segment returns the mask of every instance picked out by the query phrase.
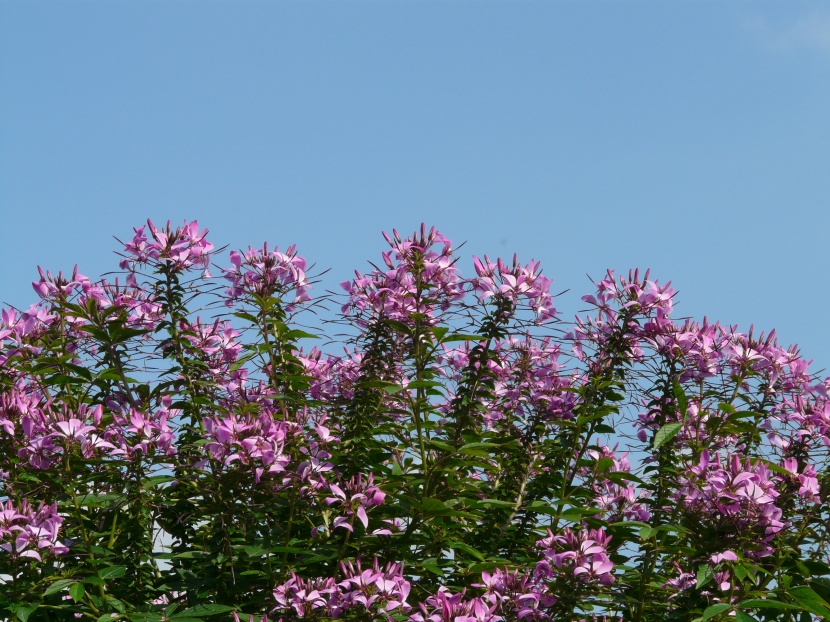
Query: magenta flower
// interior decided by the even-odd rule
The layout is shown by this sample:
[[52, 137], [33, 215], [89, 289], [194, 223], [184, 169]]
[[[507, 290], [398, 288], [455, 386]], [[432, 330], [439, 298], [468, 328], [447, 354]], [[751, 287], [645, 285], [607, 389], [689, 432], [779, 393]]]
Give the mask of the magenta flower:
[[68, 548], [59, 542], [58, 538], [63, 518], [58, 515], [56, 504], [48, 505], [40, 504], [36, 512], [25, 499], [17, 509], [9, 498], [5, 503], [0, 503], [0, 548], [14, 557], [29, 558], [42, 561], [44, 554], [61, 555], [67, 552]]
[[538, 323], [543, 323], [556, 317], [556, 313], [550, 293], [551, 280], [541, 275], [539, 262], [532, 260], [525, 266], [520, 265], [515, 254], [511, 267], [499, 259], [493, 264], [486, 255], [483, 262], [477, 257], [473, 257], [474, 265], [477, 275], [471, 282], [473, 289], [481, 301], [486, 301], [489, 297], [503, 298], [512, 302], [514, 306], [525, 300], [535, 314]]
[[[444, 311], [454, 302], [464, 298], [463, 284], [456, 268], [451, 242], [433, 228], [428, 231], [423, 224], [420, 231], [403, 240], [395, 230], [391, 236], [383, 235], [393, 250], [382, 254], [386, 269], [376, 269], [365, 276], [356, 271], [356, 279], [341, 283], [341, 287], [348, 293], [349, 299], [341, 311], [359, 317], [382, 317], [408, 323], [416, 316], [428, 324], [436, 323], [435, 313], [436, 309]], [[365, 325], [365, 319], [359, 319], [358, 324]]]
[[189, 222], [185, 220], [183, 226], [173, 229], [169, 220], [165, 228], [159, 229], [148, 218], [147, 225], [151, 235], [150, 239], [144, 234], [145, 227], [135, 228], [134, 238], [124, 246], [125, 257], [120, 264], [120, 268], [135, 271], [136, 266], [165, 263], [176, 272], [181, 272], [194, 267], [208, 268], [210, 261], [210, 252], [213, 248], [212, 244], [206, 240], [207, 230], [200, 232], [197, 221]]
[[548, 529], [548, 537], [538, 541], [537, 546], [543, 550], [544, 559], [550, 562], [552, 566], [546, 564], [538, 569], [544, 572], [563, 573], [572, 575], [587, 583], [599, 583], [603, 585], [612, 585], [615, 581], [613, 574], [614, 564], [609, 560], [607, 548], [611, 539], [602, 529], [582, 529], [576, 532], [566, 527], [561, 534], [555, 535]]
[[276, 421], [267, 413], [263, 413], [258, 416], [248, 415], [241, 417], [232, 413], [223, 417], [212, 417], [204, 420], [205, 436], [208, 440], [206, 447], [212, 458], [226, 465], [238, 463], [252, 472], [258, 483], [265, 474], [272, 475], [285, 472], [290, 459], [284, 452], [288, 429], [287, 422]]
[[367, 509], [381, 505], [386, 495], [377, 487], [373, 485], [374, 477], [372, 473], [364, 480], [363, 475], [359, 474], [344, 484], [345, 491], [336, 484], [329, 484], [329, 490], [335, 496], [327, 497], [325, 500], [328, 505], [337, 505], [345, 509], [347, 515], [338, 517], [333, 521], [333, 528], [342, 527], [353, 532], [351, 516], [354, 515], [358, 518], [365, 528], [368, 528], [368, 520]]
[[308, 293], [310, 286], [306, 273], [306, 260], [296, 253], [296, 246], [290, 246], [284, 254], [276, 248], [269, 251], [267, 242], [260, 251], [250, 247], [244, 256], [236, 251], [230, 251], [230, 260], [233, 267], [224, 271], [224, 277], [232, 283], [226, 292], [226, 305], [230, 307], [238, 300], [246, 296], [268, 297], [277, 296], [284, 299], [287, 304], [286, 310], [291, 311], [295, 305], [312, 300]]

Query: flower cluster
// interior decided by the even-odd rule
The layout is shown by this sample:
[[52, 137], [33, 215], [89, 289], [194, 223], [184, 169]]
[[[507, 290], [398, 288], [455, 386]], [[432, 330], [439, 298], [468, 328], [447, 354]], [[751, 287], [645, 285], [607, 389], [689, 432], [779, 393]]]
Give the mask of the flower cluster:
[[732, 547], [740, 543], [745, 555], [758, 558], [770, 555], [773, 550], [769, 542], [786, 526], [781, 509], [775, 504], [780, 493], [775, 489], [780, 480], [761, 462], [751, 463], [749, 458], [742, 459], [739, 455], [726, 456], [723, 460], [704, 450], [697, 465], [690, 467], [688, 476], [683, 478], [675, 496], [676, 501], [683, 504], [689, 511], [690, 519], [711, 527], [719, 536], [709, 541], [711, 545], [720, 549]]
[[211, 457], [226, 466], [237, 463], [253, 471], [258, 482], [265, 473], [272, 475], [284, 472], [290, 458], [284, 452], [288, 428], [285, 422], [275, 421], [267, 412], [255, 417], [251, 415], [241, 418], [232, 413], [225, 417], [214, 417], [204, 419], [205, 437], [208, 441], [205, 448]]
[[66, 404], [44, 399], [42, 394], [21, 388], [12, 389], [0, 396], [0, 437], [7, 436], [21, 459], [25, 459], [32, 467], [43, 470], [52, 468], [77, 449], [84, 458], [89, 459], [99, 455], [120, 456], [131, 459], [156, 453], [165, 456], [175, 455], [174, 435], [167, 420], [179, 411], [169, 409], [170, 397], [163, 398], [161, 406], [153, 411], [141, 411], [133, 407], [123, 408], [113, 402], [109, 423], [103, 421], [104, 407], [100, 404], [91, 408], [84, 403], [73, 409]]
[[614, 565], [608, 557], [608, 549], [611, 538], [601, 529], [581, 529], [576, 532], [566, 527], [562, 533], [554, 535], [549, 529], [547, 537], [538, 541], [536, 546], [542, 549], [544, 559], [537, 564], [536, 572], [546, 578], [550, 578], [557, 574], [571, 575], [586, 583], [599, 583], [605, 585], [615, 584], [613, 573]]
[[543, 573], [524, 573], [518, 570], [496, 569], [492, 573], [482, 572], [480, 583], [474, 583], [473, 587], [481, 588], [483, 592], [480, 596], [467, 596], [467, 589], [454, 593], [442, 586], [418, 606], [420, 611], [410, 616], [409, 622], [454, 622], [460, 620], [467, 622], [498, 622], [512, 620], [549, 621], [556, 619], [552, 616], [552, 607], [558, 602], [550, 590]]
[[[217, 320], [211, 324], [203, 324], [198, 316], [193, 324], [182, 323], [181, 328], [183, 334], [195, 352], [202, 356], [209, 372], [213, 377], [222, 378], [228, 375], [237, 373], [230, 368], [237, 360], [242, 349], [241, 344], [236, 340], [240, 333], [232, 328], [230, 322]], [[241, 379], [238, 373], [237, 380]]]
[[[515, 418], [525, 424], [535, 420], [551, 424], [559, 421], [572, 419], [577, 399], [571, 389], [580, 382], [580, 376], [563, 372], [563, 366], [560, 362], [560, 347], [549, 339], [535, 340], [526, 336], [522, 339], [512, 337], [505, 340], [496, 340], [490, 345], [494, 356], [486, 360], [487, 374], [493, 381], [492, 394], [481, 398], [485, 407], [481, 411], [482, 423], [489, 429], [501, 422]], [[445, 348], [439, 360], [442, 364], [441, 373], [455, 382], [461, 382], [470, 364], [471, 347], [467, 345], [460, 348]], [[444, 406], [445, 411], [450, 408], [453, 396], [452, 392]]]
[[383, 233], [392, 250], [382, 253], [385, 269], [376, 269], [365, 275], [356, 271], [356, 279], [342, 282], [341, 286], [348, 294], [349, 300], [342, 308], [343, 313], [378, 317], [410, 323], [415, 316], [427, 322], [436, 322], [435, 309], [448, 310], [452, 304], [464, 298], [464, 285], [456, 267], [452, 243], [434, 228], [428, 230], [422, 225], [420, 232], [404, 239], [394, 229], [392, 236]]
[[[232, 251], [222, 273], [230, 286], [217, 302], [217, 285], [208, 272], [215, 248], [195, 222], [158, 229], [149, 220], [123, 248], [122, 275], [110, 281], [41, 270], [33, 285], [39, 301], [27, 310], [0, 311], [0, 617], [50, 610], [60, 616], [191, 619], [230, 613], [234, 620], [352, 619], [444, 622], [677, 620], [768, 617], [767, 606], [829, 618], [830, 378], [820, 379], [795, 347], [781, 347], [774, 336], [714, 322], [673, 318], [674, 289], [635, 270], [621, 277], [609, 271], [583, 301], [592, 307], [559, 332], [549, 322], [559, 318], [539, 263], [473, 258], [474, 276], [463, 278], [452, 242], [426, 225], [407, 238], [393, 230], [379, 264], [345, 283], [339, 315], [313, 319], [307, 261], [291, 246]], [[309, 349], [309, 338], [342, 325], [346, 338]]]
[[134, 229], [134, 238], [124, 245], [125, 258], [119, 263], [122, 269], [133, 271], [139, 266], [160, 262], [167, 265], [175, 272], [181, 272], [196, 267], [207, 269], [210, 263], [210, 254], [214, 247], [206, 238], [208, 231], [199, 231], [198, 221], [189, 222], [185, 220], [183, 226], [173, 229], [170, 222], [162, 229], [157, 228], [149, 218], [146, 227], [150, 233], [150, 239], [145, 233], [145, 225]]
[[410, 591], [410, 582], [404, 578], [402, 565], [396, 564], [389, 564], [381, 568], [376, 558], [371, 568], [364, 569], [360, 561], [341, 563], [343, 580], [339, 581], [333, 578], [306, 580], [294, 574], [289, 580], [275, 589], [274, 594], [277, 606], [274, 610], [292, 610], [305, 619], [320, 613], [330, 618], [339, 618], [344, 612], [354, 608], [365, 610], [389, 620], [388, 613], [398, 610], [408, 610], [409, 606], [406, 601]]
[[333, 483], [329, 484], [329, 490], [333, 496], [326, 498], [326, 504], [342, 507], [346, 511], [346, 515], [336, 518], [333, 523], [333, 528], [341, 527], [353, 532], [353, 516], [360, 520], [364, 527], [368, 529], [368, 519], [367, 510], [382, 504], [387, 495], [374, 485], [374, 477], [371, 473], [366, 479], [361, 473], [349, 480], [341, 487]]
[[[615, 450], [604, 445], [596, 449], [589, 450], [587, 454], [596, 461], [597, 467], [605, 462], [604, 467], [593, 488], [596, 495], [593, 500], [593, 504], [598, 508], [604, 511], [604, 518], [609, 522], [615, 522], [624, 520], [645, 522], [650, 519], [651, 514], [646, 502], [650, 493], [646, 491], [640, 491], [633, 483], [611, 480], [607, 474], [630, 474], [631, 466], [627, 458], [628, 452], [620, 456], [615, 455]], [[586, 477], [590, 475], [589, 469], [585, 466], [583, 473]]]
[[266, 298], [277, 296], [288, 302], [286, 309], [290, 311], [295, 305], [312, 300], [307, 290], [311, 287], [306, 272], [307, 266], [306, 259], [296, 254], [296, 246], [291, 246], [283, 254], [277, 247], [270, 251], [266, 242], [261, 249], [256, 250], [250, 247], [244, 255], [236, 251], [230, 251], [230, 259], [232, 267], [224, 271], [224, 277], [232, 283], [226, 292], [226, 305], [232, 307], [237, 300], [247, 296]]
[[0, 505], [0, 548], [14, 558], [29, 558], [42, 561], [44, 555], [63, 555], [69, 550], [65, 544], [59, 541], [59, 533], [63, 519], [58, 513], [56, 504], [46, 505], [42, 503], [36, 510], [25, 499], [17, 508], [10, 499]]
[[[631, 271], [627, 278], [617, 278], [612, 270], [608, 270], [605, 278], [598, 283], [595, 294], [583, 296], [582, 300], [595, 307], [597, 315], [585, 318], [578, 317], [573, 331], [567, 334], [566, 338], [572, 340], [574, 353], [581, 359], [585, 357], [585, 347], [589, 344], [593, 346], [596, 352], [619, 352], [634, 360], [641, 360], [643, 353], [641, 347], [644, 341], [652, 336], [648, 329], [654, 325], [660, 326], [671, 325], [670, 315], [672, 311], [675, 292], [668, 283], [662, 285], [657, 281], [650, 281], [648, 270], [641, 279], [638, 271]], [[607, 364], [607, 361], [598, 360], [598, 364]]]
[[473, 257], [477, 277], [472, 280], [472, 286], [479, 299], [484, 301], [491, 297], [509, 300], [514, 307], [523, 300], [527, 302], [535, 314], [537, 322], [541, 324], [556, 317], [556, 313], [550, 292], [551, 280], [541, 275], [540, 263], [532, 260], [524, 267], [518, 261], [518, 257], [514, 255], [512, 265], [509, 266], [500, 258], [493, 262], [485, 255], [483, 261], [477, 257]]

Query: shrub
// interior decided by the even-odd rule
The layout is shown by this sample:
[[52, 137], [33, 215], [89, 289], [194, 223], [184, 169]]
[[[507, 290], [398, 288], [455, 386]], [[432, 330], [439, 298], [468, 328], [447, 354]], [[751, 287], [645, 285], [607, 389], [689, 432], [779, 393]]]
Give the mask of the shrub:
[[[635, 271], [622, 278], [609, 271], [584, 300], [590, 310], [570, 323], [560, 319], [539, 263], [473, 258], [474, 276], [463, 278], [452, 243], [433, 229], [385, 236], [388, 247], [376, 267], [341, 284], [346, 294], [312, 297], [314, 278], [296, 248], [231, 251], [224, 270], [213, 264], [218, 253], [195, 222], [159, 229], [148, 221], [123, 248], [120, 277], [111, 280], [43, 273], [33, 285], [41, 301], [26, 311], [4, 309], [0, 326], [0, 519], [0, 604], [14, 621], [75, 619], [194, 622], [208, 616], [324, 620], [496, 621], [501, 620], [830, 620], [829, 511], [830, 379], [817, 379], [796, 349], [779, 347], [774, 337], [713, 323], [672, 319], [673, 289]], [[325, 332], [329, 340], [320, 349], [306, 345]], [[342, 304], [335, 318], [325, 305]]]

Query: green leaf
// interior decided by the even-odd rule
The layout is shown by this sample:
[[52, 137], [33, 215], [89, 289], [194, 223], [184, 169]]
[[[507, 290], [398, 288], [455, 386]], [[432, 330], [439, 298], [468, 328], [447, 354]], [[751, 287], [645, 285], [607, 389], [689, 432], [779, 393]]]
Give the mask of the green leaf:
[[424, 512], [430, 514], [443, 513], [447, 511], [448, 507], [441, 501], [437, 499], [431, 498], [423, 498], [421, 501], [421, 505]]
[[751, 599], [744, 601], [737, 606], [743, 609], [760, 608], [776, 609], [787, 610], [800, 610], [799, 606], [775, 600], [767, 599], [757, 599]]
[[122, 500], [124, 496], [117, 494], [103, 494], [99, 495], [91, 494], [86, 494], [78, 499], [78, 505], [82, 507], [99, 508], [104, 508], [112, 506], [113, 504]]
[[611, 523], [607, 526], [612, 527], [650, 527], [650, 525], [646, 523], [639, 521], [620, 521]]
[[302, 554], [311, 554], [311, 552], [307, 549], [296, 547], [274, 546], [269, 550], [273, 553], [279, 553]]
[[485, 498], [480, 500], [477, 504], [487, 508], [494, 507], [511, 508], [514, 506], [514, 502], [507, 501], [494, 499], [489, 499]]
[[289, 331], [285, 334], [285, 338], [289, 340], [308, 339], [317, 339], [321, 338], [318, 335], [297, 329], [294, 329]]
[[49, 586], [44, 592], [44, 597], [61, 591], [65, 589], [76, 582], [72, 579], [62, 579], [56, 581]]
[[238, 312], [231, 314], [234, 316], [248, 321], [254, 324], [258, 324], [258, 318], [251, 314], [243, 312]]
[[406, 324], [400, 321], [388, 319], [383, 322], [395, 330], [405, 335], [410, 335], [412, 332], [412, 328]]
[[69, 593], [75, 603], [79, 602], [83, 599], [85, 592], [84, 586], [81, 582], [77, 582], [69, 587]]
[[472, 334], [452, 333], [441, 339], [440, 338], [440, 343], [447, 343], [457, 341], [482, 341], [487, 340], [485, 336]]
[[26, 622], [31, 614], [33, 612], [38, 608], [38, 604], [22, 604], [18, 605], [13, 605], [9, 608], [12, 612], [16, 614], [17, 618], [20, 622]]
[[207, 559], [213, 556], [211, 553], [202, 551], [187, 551], [173, 555], [173, 558], [178, 559]]
[[601, 512], [595, 508], [569, 507], [561, 513], [560, 518], [564, 520], [577, 523], [582, 521], [583, 517], [597, 514]]
[[527, 509], [530, 511], [541, 514], [551, 516], [559, 516], [559, 510], [548, 503], [544, 501], [537, 500], [532, 502]]
[[471, 442], [467, 443], [460, 448], [460, 450], [469, 449], [497, 449], [501, 446], [499, 444], [487, 442]]
[[739, 610], [735, 612], [735, 622], [758, 622], [757, 619], [750, 615], [745, 612]]
[[[809, 581], [814, 590], [823, 598], [825, 602], [830, 602], [830, 578], [824, 577], [814, 577]], [[819, 573], [813, 572], [813, 574], [825, 574], [822, 572]]]
[[450, 452], [450, 453], [455, 452], [455, 447], [452, 445], [443, 441], [439, 440], [432, 439], [427, 442], [427, 446], [431, 448], [436, 448], [443, 451]]
[[704, 565], [699, 567], [696, 577], [696, 587], [698, 588], [702, 587], [706, 584], [713, 579], [713, 573], [711, 567], [708, 565]]
[[618, 484], [620, 484], [626, 481], [632, 481], [642, 484], [646, 483], [641, 478], [634, 474], [620, 471], [614, 471], [603, 474], [604, 478]]
[[117, 578], [123, 576], [126, 572], [126, 567], [120, 566], [113, 566], [109, 567], [100, 569], [97, 573], [100, 578], [104, 579], [108, 579]]
[[683, 427], [683, 423], [670, 423], [661, 427], [655, 435], [653, 445], [653, 449], [657, 449], [677, 435]]
[[656, 528], [648, 527], [644, 527], [640, 529], [640, 538], [643, 540], [648, 540], [652, 538], [657, 532]]
[[720, 603], [709, 606], [704, 612], [700, 620], [705, 621], [721, 613], [730, 609], [732, 607], [727, 603]]
[[423, 560], [421, 564], [422, 568], [430, 572], [439, 576], [444, 576], [444, 573], [441, 567], [439, 566], [436, 558], [428, 558]]
[[830, 605], [809, 586], [798, 586], [787, 591], [790, 595], [803, 609], [820, 616], [826, 619], [830, 619]]
[[439, 344], [443, 338], [447, 333], [449, 331], [449, 327], [443, 326], [436, 326], [432, 328], [432, 332], [433, 336]]
[[42, 381], [46, 386], [59, 385], [82, 384], [82, 380], [75, 377], [62, 374], [57, 374], [48, 377]]
[[685, 418], [687, 407], [687, 398], [684, 390], [680, 383], [674, 380], [673, 387], [673, 391], [675, 398], [677, 401], [677, 409], [682, 418]]
[[486, 559], [485, 556], [480, 552], [474, 548], [462, 542], [455, 541], [450, 543], [450, 547], [454, 549], [463, 551], [471, 555], [480, 561], [485, 563]]
[[157, 475], [147, 478], [145, 481], [146, 486], [150, 487], [155, 486], [169, 482], [173, 481], [176, 479], [174, 476], [164, 475]]
[[422, 388], [426, 388], [443, 387], [444, 383], [439, 381], [423, 380], [418, 381], [413, 381], [408, 383], [406, 388], [409, 389]]
[[182, 611], [171, 616], [169, 620], [180, 620], [183, 618], [190, 618], [196, 616], [208, 616], [233, 611], [235, 608], [231, 606], [218, 604], [203, 604]]
[[126, 606], [124, 602], [110, 595], [106, 595], [105, 599], [108, 604], [118, 612], [122, 614], [126, 613]]

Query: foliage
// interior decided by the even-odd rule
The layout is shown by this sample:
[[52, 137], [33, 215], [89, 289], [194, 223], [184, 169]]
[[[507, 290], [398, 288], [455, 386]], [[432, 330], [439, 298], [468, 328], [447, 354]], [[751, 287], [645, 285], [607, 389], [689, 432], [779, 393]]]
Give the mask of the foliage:
[[404, 238], [394, 231], [378, 266], [345, 282], [341, 313], [323, 327], [342, 335], [321, 349], [307, 345], [321, 330], [306, 325], [333, 295], [313, 300], [306, 262], [293, 248], [232, 251], [218, 279], [217, 253], [195, 222], [158, 229], [150, 221], [123, 247], [122, 276], [111, 281], [43, 273], [33, 285], [41, 301], [26, 311], [3, 309], [0, 334], [0, 610], [20, 622], [74, 619], [193, 622], [207, 617], [481, 622], [503, 620], [830, 620], [829, 516], [830, 379], [818, 380], [795, 348], [779, 348], [773, 334], [754, 336], [723, 325], [672, 320], [673, 290], [635, 271], [623, 279], [609, 272], [584, 299], [591, 311], [567, 323], [559, 319], [539, 264], [474, 258], [474, 277], [462, 277], [452, 244], [432, 228]]

